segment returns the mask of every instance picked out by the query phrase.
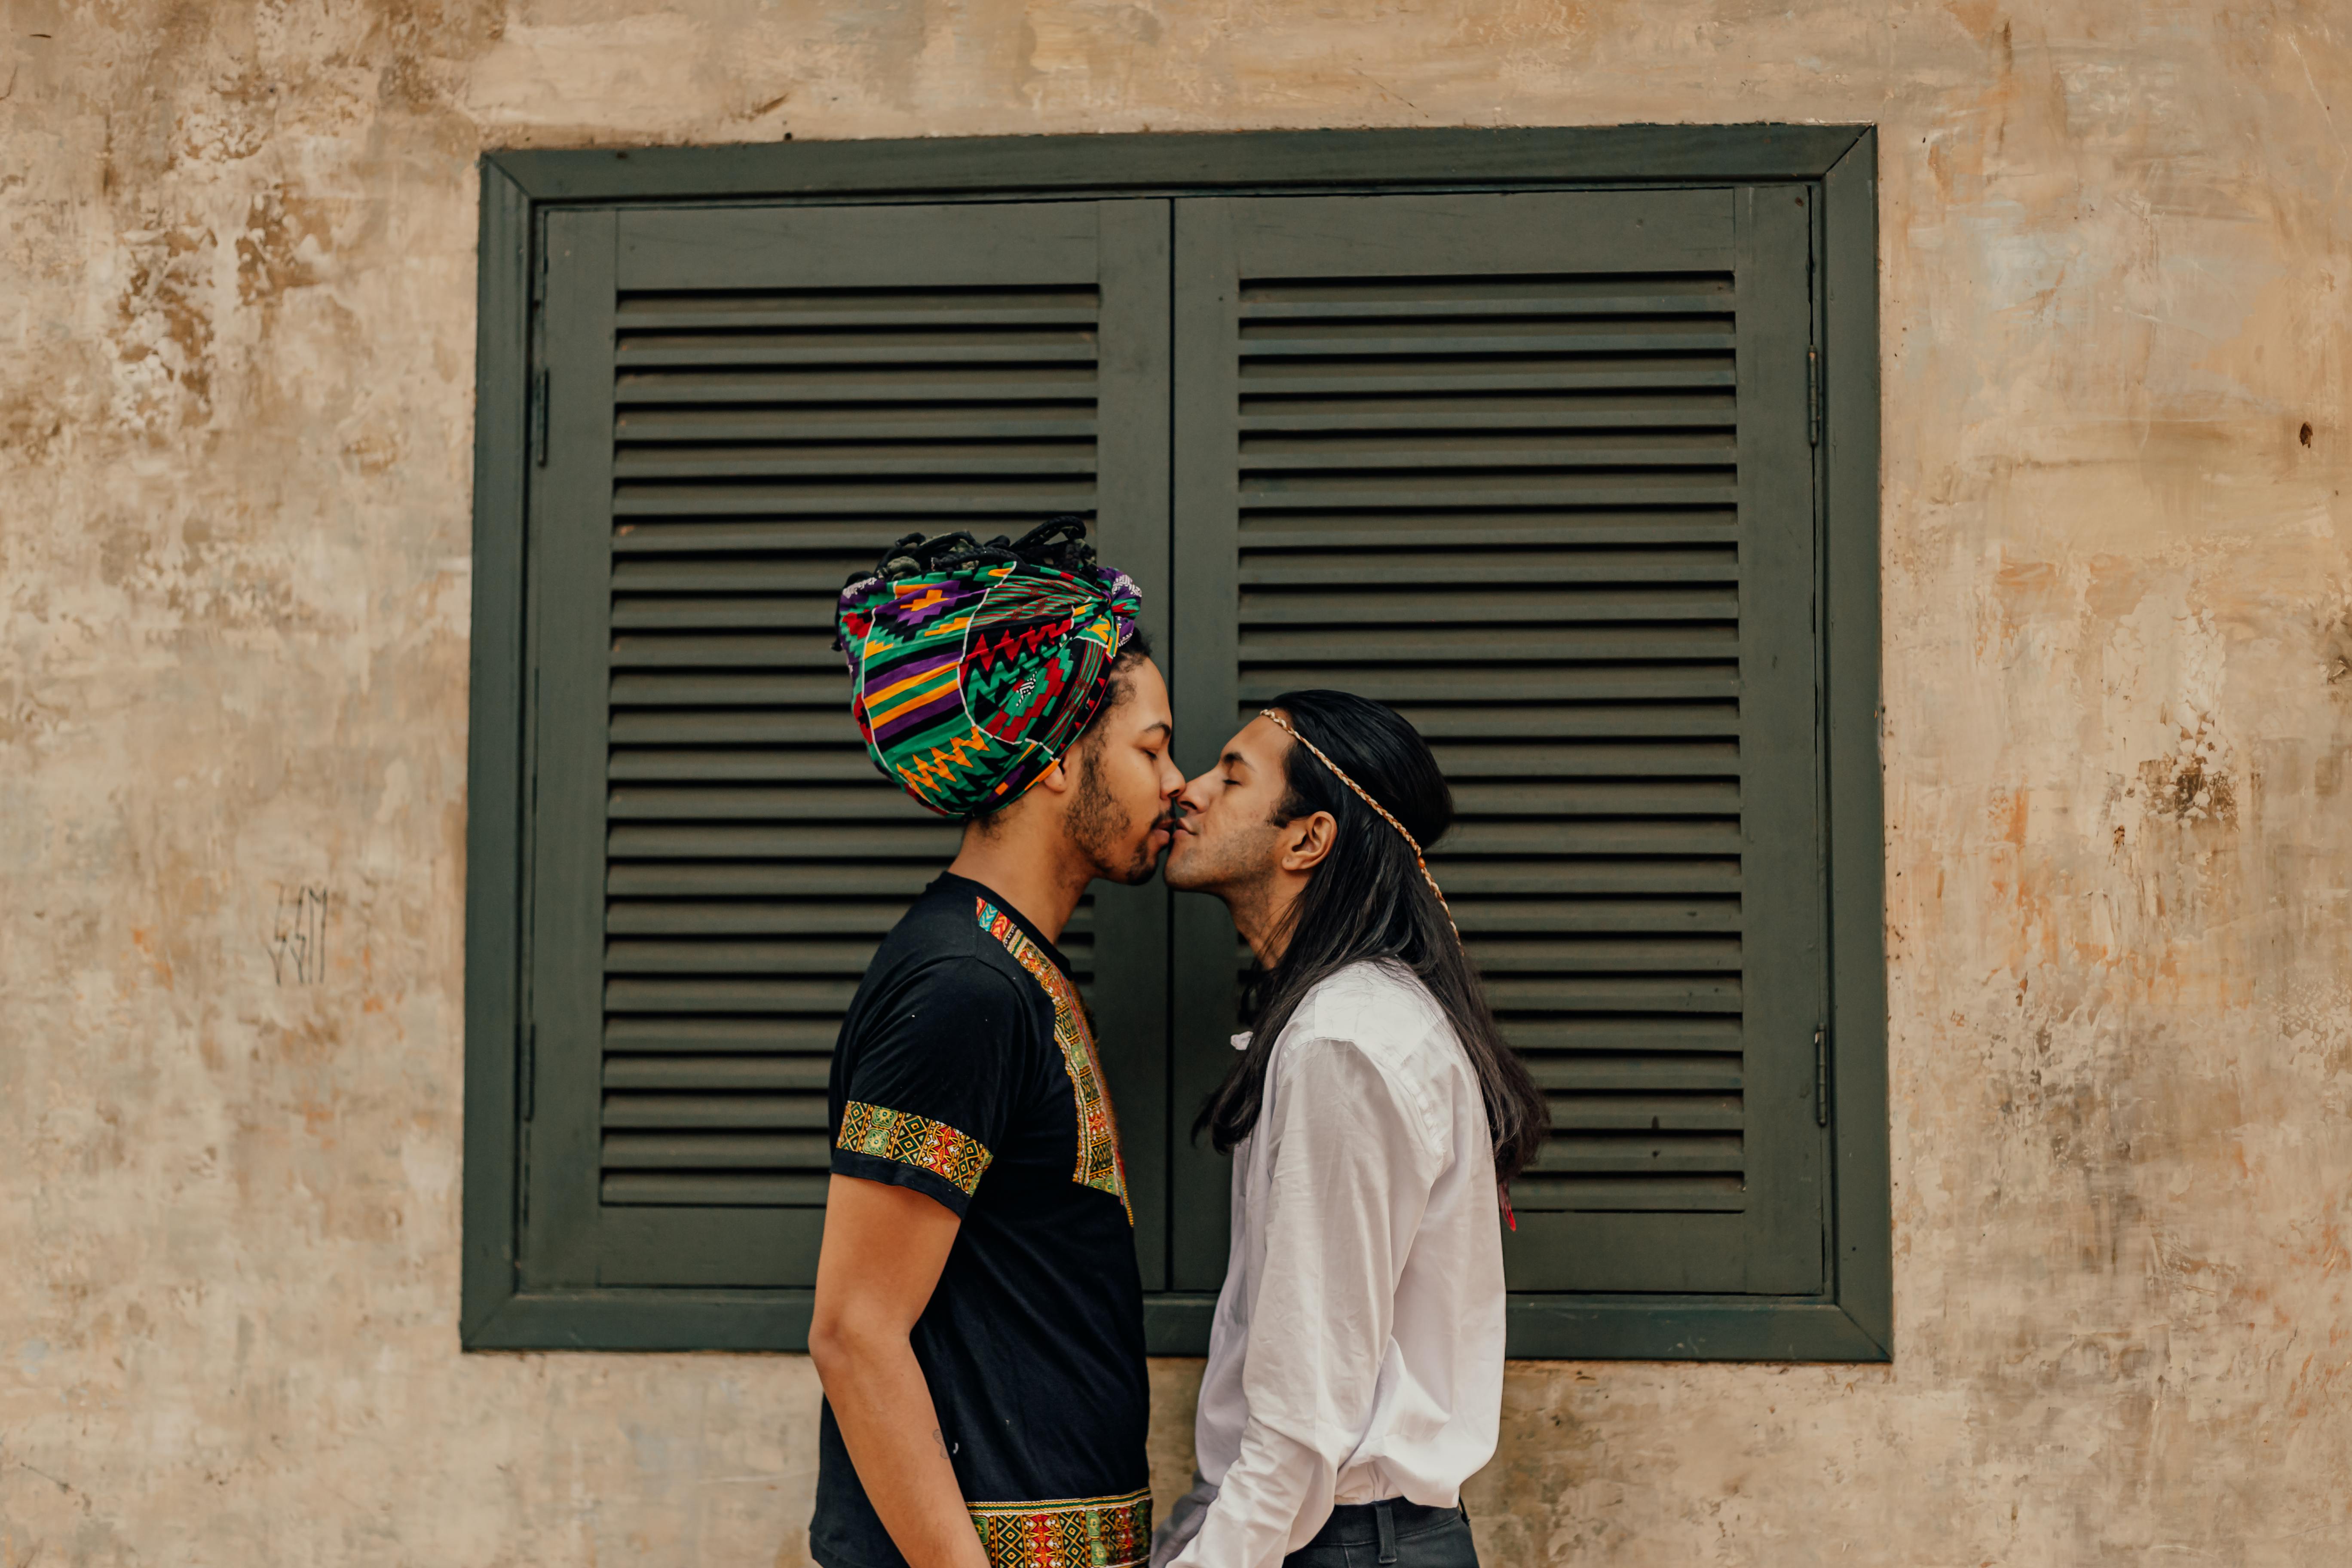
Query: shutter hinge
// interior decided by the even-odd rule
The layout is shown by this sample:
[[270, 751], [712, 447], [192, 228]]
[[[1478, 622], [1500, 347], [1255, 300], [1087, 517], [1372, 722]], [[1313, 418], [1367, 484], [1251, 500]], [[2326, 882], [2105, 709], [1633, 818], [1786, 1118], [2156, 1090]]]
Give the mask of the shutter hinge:
[[1828, 1082], [1826, 1040], [1826, 1028], [1817, 1028], [1814, 1035], [1816, 1070], [1814, 1102], [1817, 1126], [1826, 1127], [1829, 1123]]
[[549, 414], [549, 372], [543, 367], [536, 371], [533, 377], [530, 402], [530, 443], [534, 466], [546, 466], [548, 452]]
[[1823, 416], [1823, 396], [1819, 350], [1809, 347], [1807, 358], [1808, 384], [1809, 444], [1816, 447], [1820, 445]]
[[523, 1039], [520, 1066], [519, 1103], [520, 1120], [526, 1122], [533, 1120], [535, 1109], [535, 1062], [536, 1024], [528, 1025]]

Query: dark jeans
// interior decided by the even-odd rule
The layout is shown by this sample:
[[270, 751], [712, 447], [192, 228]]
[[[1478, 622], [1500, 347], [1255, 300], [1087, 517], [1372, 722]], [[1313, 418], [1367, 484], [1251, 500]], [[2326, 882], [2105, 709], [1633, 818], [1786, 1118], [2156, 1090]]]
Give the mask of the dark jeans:
[[1380, 1503], [1339, 1506], [1312, 1541], [1284, 1559], [1285, 1568], [1477, 1568], [1478, 1562], [1465, 1510], [1428, 1508], [1396, 1499]]

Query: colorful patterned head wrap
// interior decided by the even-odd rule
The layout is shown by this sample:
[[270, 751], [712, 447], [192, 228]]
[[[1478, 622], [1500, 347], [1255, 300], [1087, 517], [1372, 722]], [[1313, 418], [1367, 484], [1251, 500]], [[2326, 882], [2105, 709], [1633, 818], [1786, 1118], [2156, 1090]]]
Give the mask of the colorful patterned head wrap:
[[877, 766], [929, 810], [960, 819], [991, 813], [1018, 798], [1061, 757], [1095, 714], [1109, 689], [1112, 664], [1133, 634], [1141, 596], [1126, 574], [1095, 565], [1082, 519], [1055, 518], [1015, 542], [977, 543], [969, 533], [901, 538], [871, 573], [854, 577], [838, 598], [836, 640], [852, 674], [851, 710]]

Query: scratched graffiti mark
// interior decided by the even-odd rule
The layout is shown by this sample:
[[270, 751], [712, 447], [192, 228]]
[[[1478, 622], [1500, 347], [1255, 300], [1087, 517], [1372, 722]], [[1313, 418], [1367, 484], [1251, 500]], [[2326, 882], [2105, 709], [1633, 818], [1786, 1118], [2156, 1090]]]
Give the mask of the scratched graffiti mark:
[[278, 884], [269, 947], [277, 985], [317, 984], [323, 976], [326, 960], [329, 889], [321, 885]]

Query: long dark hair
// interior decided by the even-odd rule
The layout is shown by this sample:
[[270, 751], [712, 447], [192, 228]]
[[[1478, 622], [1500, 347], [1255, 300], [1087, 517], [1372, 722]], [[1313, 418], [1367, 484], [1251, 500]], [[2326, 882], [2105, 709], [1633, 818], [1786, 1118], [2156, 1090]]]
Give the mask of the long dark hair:
[[[1462, 1044], [1480, 1084], [1492, 1135], [1496, 1179], [1507, 1182], [1527, 1165], [1549, 1129], [1547, 1102], [1526, 1068], [1504, 1041], [1476, 972], [1403, 837], [1301, 744], [1293, 743], [1288, 752], [1280, 822], [1328, 811], [1337, 823], [1336, 841], [1292, 906], [1284, 955], [1271, 970], [1253, 966], [1244, 988], [1244, 1013], [1254, 1037], [1194, 1123], [1195, 1135], [1207, 1129], [1219, 1152], [1228, 1152], [1252, 1131], [1261, 1113], [1269, 1059], [1281, 1030], [1313, 985], [1347, 966], [1371, 960], [1408, 968], [1432, 994]], [[1428, 850], [1454, 822], [1452, 794], [1426, 742], [1403, 717], [1383, 704], [1334, 689], [1289, 691], [1269, 704], [1392, 814]]]

